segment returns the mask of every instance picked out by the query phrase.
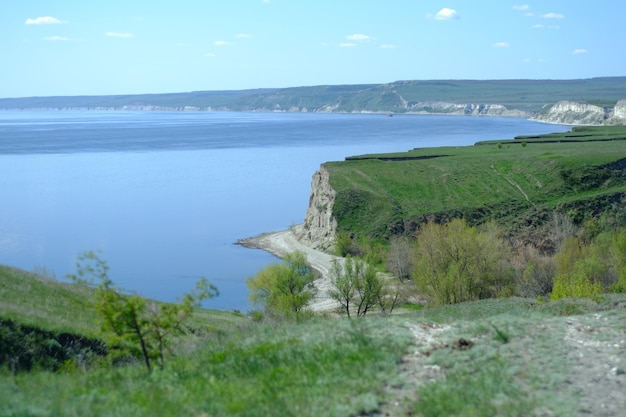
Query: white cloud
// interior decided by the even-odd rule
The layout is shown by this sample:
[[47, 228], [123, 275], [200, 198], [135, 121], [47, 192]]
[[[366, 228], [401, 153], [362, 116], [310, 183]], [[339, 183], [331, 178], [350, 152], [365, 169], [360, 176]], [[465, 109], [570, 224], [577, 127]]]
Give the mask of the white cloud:
[[581, 54], [586, 54], [587, 52], [587, 50], [585, 49], [575, 49], [572, 53], [576, 55]]
[[253, 38], [253, 35], [244, 33], [241, 33], [234, 36], [238, 39], [248, 39]]
[[398, 48], [394, 45], [390, 44], [384, 44], [380, 45], [380, 48], [385, 49], [394, 49]]
[[339, 47], [354, 47], [357, 45], [353, 43], [341, 43], [340, 42]]
[[368, 41], [374, 38], [371, 37], [371, 36], [363, 34], [354, 34], [346, 36], [346, 39], [353, 41]]
[[111, 37], [122, 38], [130, 38], [134, 37], [134, 34], [125, 32], [107, 32], [106, 31], [105, 36]]
[[213, 42], [214, 46], [227, 46], [232, 45], [232, 43], [227, 41], [220, 40]]
[[552, 13], [548, 13], [540, 15], [541, 18], [550, 19], [563, 19], [566, 17], [563, 15], [558, 13], [550, 12]]
[[68, 41], [72, 39], [66, 37], [58, 36], [54, 35], [56, 36], [50, 36], [42, 38], [47, 41]]
[[522, 11], [526, 11], [530, 9], [529, 5], [525, 4], [526, 5], [514, 5], [513, 8], [515, 10]]
[[448, 20], [457, 19], [460, 17], [455, 9], [446, 8], [442, 8], [434, 17], [434, 19], [439, 20]]
[[34, 19], [29, 18], [25, 20], [25, 24], [29, 25], [46, 24], [65, 24], [69, 22], [65, 21], [62, 21], [56, 18], [49, 16], [46, 16], [42, 17], [38, 17]]
[[537, 25], [533, 25], [532, 28], [537, 29], [544, 29], [555, 30], [559, 30], [560, 28], [560, 26], [552, 25], [546, 25], [548, 26], [541, 24], [535, 24]]
[[510, 44], [507, 42], [497, 42], [492, 45], [492, 46], [498, 48], [506, 48], [510, 47]]

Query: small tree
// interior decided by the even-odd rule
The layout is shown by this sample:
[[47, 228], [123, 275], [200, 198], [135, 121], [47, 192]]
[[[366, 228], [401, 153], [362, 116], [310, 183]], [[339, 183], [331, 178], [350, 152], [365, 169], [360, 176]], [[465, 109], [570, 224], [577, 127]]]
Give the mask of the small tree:
[[395, 308], [404, 303], [406, 303], [411, 292], [411, 287], [415, 285], [410, 282], [402, 282], [396, 277], [391, 277], [384, 282], [379, 298], [379, 302], [378, 302], [381, 312], [385, 314], [391, 314]]
[[108, 274], [109, 268], [108, 263], [100, 258], [93, 252], [85, 252], [79, 256], [76, 275], [71, 274], [67, 276], [77, 284], [95, 286], [95, 292], [90, 304], [100, 318], [101, 328], [107, 337], [107, 346], [120, 357], [131, 356], [142, 358], [147, 369], [152, 370], [152, 361], [156, 359], [162, 369], [164, 361], [164, 352], [168, 347], [172, 335], [181, 330], [181, 324], [203, 300], [209, 299], [218, 295], [217, 289], [204, 278], [198, 282], [194, 291], [185, 294], [181, 304], [166, 304], [150, 302], [140, 296], [123, 294], [122, 290], [114, 285]]
[[285, 256], [282, 264], [274, 263], [259, 272], [256, 276], [247, 278], [247, 286], [250, 291], [249, 299], [255, 304], [262, 306], [266, 312], [272, 315], [289, 316], [296, 316], [305, 310], [315, 293], [315, 287], [313, 283], [315, 277], [304, 253], [300, 252], [293, 252]]
[[380, 303], [384, 286], [382, 281], [378, 276], [376, 269], [371, 265], [359, 260], [355, 260], [348, 255], [343, 266], [335, 259], [331, 268], [331, 289], [329, 293], [330, 297], [339, 302], [341, 310], [345, 311], [350, 318], [352, 311], [356, 309], [357, 316], [363, 316], [375, 306]]
[[391, 241], [387, 256], [387, 270], [397, 277], [398, 277], [401, 282], [410, 279], [412, 267], [411, 250], [411, 245], [409, 241], [406, 237], [394, 236]]

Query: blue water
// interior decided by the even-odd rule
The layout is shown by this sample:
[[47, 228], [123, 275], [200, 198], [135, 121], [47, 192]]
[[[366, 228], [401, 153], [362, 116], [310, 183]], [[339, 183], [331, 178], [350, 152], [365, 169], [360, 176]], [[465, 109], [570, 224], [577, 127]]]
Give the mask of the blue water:
[[302, 223], [309, 197], [311, 176], [321, 163], [359, 154], [402, 151], [418, 147], [470, 145], [479, 140], [511, 138], [516, 135], [566, 131], [569, 127], [542, 124], [519, 119], [448, 116], [400, 116], [282, 113], [196, 113], [61, 111], [0, 111], [0, 262], [28, 270], [44, 267], [61, 279], [74, 272], [77, 255], [85, 250], [99, 250], [109, 263], [112, 280], [130, 291], [159, 300], [174, 301], [204, 275], [220, 288], [220, 297], [205, 303], [209, 308], [249, 310], [245, 279], [277, 259], [262, 251], [235, 246], [236, 240]]

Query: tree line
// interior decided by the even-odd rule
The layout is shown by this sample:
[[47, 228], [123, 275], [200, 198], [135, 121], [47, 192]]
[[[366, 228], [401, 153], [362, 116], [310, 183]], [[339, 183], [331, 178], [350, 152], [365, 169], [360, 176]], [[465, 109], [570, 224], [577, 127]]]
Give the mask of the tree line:
[[[338, 311], [350, 317], [364, 315], [372, 311], [388, 313], [411, 298], [420, 299], [430, 305], [442, 305], [489, 298], [515, 296], [530, 297], [551, 300], [574, 297], [596, 297], [600, 294], [611, 292], [626, 292], [626, 229], [612, 226], [602, 220], [590, 220], [578, 228], [564, 215], [554, 213], [547, 232], [554, 243], [552, 253], [539, 249], [534, 244], [513, 242], [503, 228], [492, 222], [477, 226], [470, 226], [464, 219], [458, 218], [442, 224], [429, 222], [422, 225], [414, 237], [398, 236], [392, 238], [386, 248], [373, 244], [361, 246], [360, 256], [347, 255], [334, 261], [330, 272], [331, 288], [326, 295], [338, 303]], [[307, 306], [316, 296], [315, 277], [303, 253], [296, 253], [288, 256], [282, 264], [274, 264], [247, 280], [251, 298], [267, 315], [299, 317], [304, 313], [311, 314]], [[336, 245], [337, 255], [345, 255], [345, 248], [351, 244], [345, 237], [339, 236]]]

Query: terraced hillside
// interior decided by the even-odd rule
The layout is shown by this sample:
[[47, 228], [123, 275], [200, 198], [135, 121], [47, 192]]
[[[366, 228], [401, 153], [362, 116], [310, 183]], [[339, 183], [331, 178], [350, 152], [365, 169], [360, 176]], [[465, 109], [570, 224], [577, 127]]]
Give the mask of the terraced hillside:
[[412, 233], [419, 224], [430, 219], [441, 221], [455, 217], [463, 217], [473, 225], [493, 219], [511, 229], [540, 223], [554, 211], [566, 213], [576, 222], [610, 211], [615, 215], [623, 214], [623, 205], [618, 205], [626, 196], [626, 129], [622, 127], [607, 128], [578, 128], [569, 133], [517, 138], [509, 141], [479, 143], [474, 146], [418, 149], [403, 153], [349, 157], [346, 161], [326, 163], [331, 185], [337, 194], [333, 210], [339, 230], [358, 236], [366, 236], [383, 239], [393, 234]]

